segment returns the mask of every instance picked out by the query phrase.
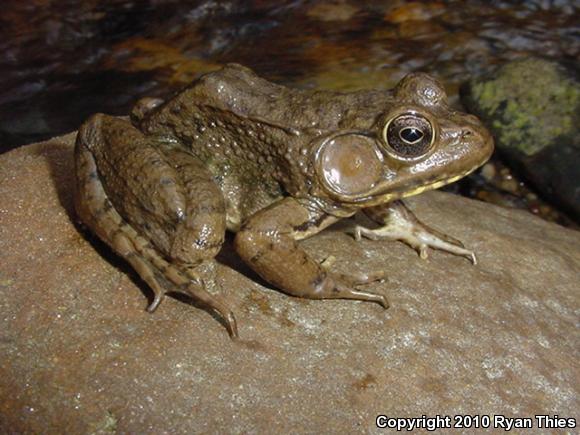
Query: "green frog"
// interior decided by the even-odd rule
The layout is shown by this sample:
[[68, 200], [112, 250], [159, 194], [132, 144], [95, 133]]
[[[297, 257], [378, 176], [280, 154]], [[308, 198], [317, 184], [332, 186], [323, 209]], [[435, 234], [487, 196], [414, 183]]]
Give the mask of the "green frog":
[[347, 93], [291, 89], [269, 82], [243, 66], [232, 64], [203, 76], [169, 100], [145, 99], [135, 105], [130, 121], [101, 114], [94, 115], [80, 127], [75, 148], [76, 180], [75, 208], [81, 221], [133, 267], [155, 295], [147, 310], [154, 312], [169, 291], [185, 292], [202, 305], [220, 314], [232, 338], [239, 337], [235, 317], [227, 301], [207, 290], [200, 267], [213, 262], [224, 241], [226, 229], [235, 233], [234, 248], [245, 263], [267, 282], [290, 295], [315, 299], [340, 298], [375, 302], [388, 308], [386, 297], [360, 288], [365, 284], [383, 278], [383, 272], [350, 274], [333, 272], [327, 263], [314, 261], [300, 246], [298, 242], [361, 210], [379, 227], [354, 226], [354, 238], [400, 240], [410, 245], [425, 259], [428, 248], [440, 249], [476, 261], [474, 253], [457, 240], [421, 223], [400, 199], [454, 182], [482, 165], [492, 155], [493, 139], [476, 117], [450, 109], [443, 86], [433, 78], [420, 72], [405, 76], [393, 90], [369, 90]]

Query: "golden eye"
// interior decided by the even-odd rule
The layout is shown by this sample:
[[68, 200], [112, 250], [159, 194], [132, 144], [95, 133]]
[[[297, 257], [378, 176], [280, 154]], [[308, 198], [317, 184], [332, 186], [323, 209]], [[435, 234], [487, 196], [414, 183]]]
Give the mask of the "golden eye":
[[425, 117], [416, 113], [404, 113], [390, 120], [383, 131], [383, 138], [388, 147], [388, 151], [391, 151], [395, 156], [404, 159], [414, 159], [421, 157], [429, 152], [434, 141], [434, 134], [432, 125]]

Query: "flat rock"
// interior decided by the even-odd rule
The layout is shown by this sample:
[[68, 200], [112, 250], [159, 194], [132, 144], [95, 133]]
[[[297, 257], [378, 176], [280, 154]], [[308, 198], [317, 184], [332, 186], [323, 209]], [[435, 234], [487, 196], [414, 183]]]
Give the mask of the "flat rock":
[[389, 311], [370, 303], [347, 301], [314, 301], [292, 298], [266, 287], [232, 255], [231, 240], [224, 246], [217, 277], [237, 315], [242, 340], [233, 342], [217, 319], [182, 298], [168, 298], [153, 315], [144, 311], [151, 293], [109, 249], [76, 225], [72, 204], [72, 134], [0, 155], [0, 433], [319, 433], [384, 433], [375, 426], [376, 416], [411, 417], [466, 414], [534, 417], [537, 413], [579, 419], [580, 375], [580, 234], [527, 214], [440, 192], [431, 192], [409, 200], [410, 206], [423, 221], [458, 238], [478, 253], [479, 264], [473, 267], [466, 259], [433, 250], [427, 260], [421, 260], [413, 250], [399, 242], [356, 241], [337, 226], [303, 242], [314, 257], [336, 256], [335, 268], [355, 271], [389, 270], [387, 281], [370, 285], [370, 290], [387, 294], [392, 305]]

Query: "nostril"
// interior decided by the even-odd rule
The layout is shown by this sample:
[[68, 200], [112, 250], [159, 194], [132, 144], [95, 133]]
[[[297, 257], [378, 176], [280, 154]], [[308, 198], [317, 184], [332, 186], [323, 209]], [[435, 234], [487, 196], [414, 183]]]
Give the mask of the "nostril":
[[483, 129], [480, 125], [476, 125], [470, 124], [472, 125], [464, 125], [462, 128], [462, 136], [468, 138], [472, 140], [476, 140], [485, 136], [485, 129]]

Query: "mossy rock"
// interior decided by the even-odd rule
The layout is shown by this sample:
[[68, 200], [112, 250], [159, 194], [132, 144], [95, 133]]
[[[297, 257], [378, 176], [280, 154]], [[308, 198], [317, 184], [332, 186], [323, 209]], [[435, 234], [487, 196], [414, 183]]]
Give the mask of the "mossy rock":
[[515, 149], [528, 156], [532, 156], [554, 143], [555, 138], [570, 137], [578, 133], [578, 127], [580, 103], [580, 88], [577, 81], [557, 63], [535, 58], [527, 58], [506, 64], [491, 75], [473, 80], [468, 84], [463, 101], [468, 107], [488, 122], [496, 137], [498, 147], [503, 148]]
[[472, 80], [461, 90], [462, 101], [469, 111], [478, 115], [491, 130], [495, 138], [497, 148], [511, 166], [518, 170], [546, 196], [558, 202], [580, 219], [580, 110], [580, 86], [575, 75], [558, 63], [538, 58], [525, 58], [505, 64], [492, 73]]

